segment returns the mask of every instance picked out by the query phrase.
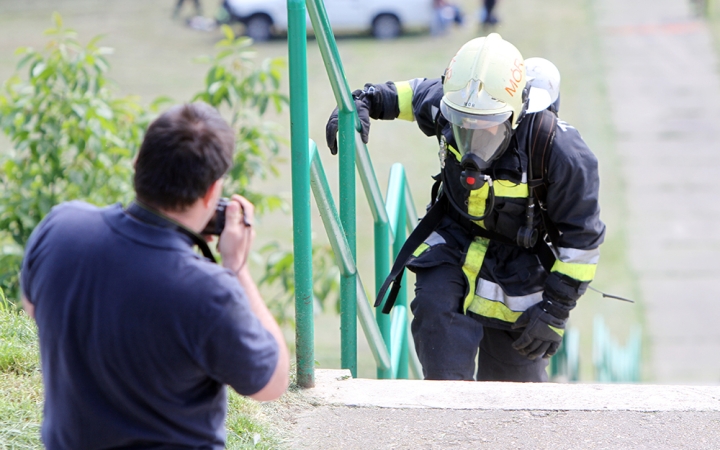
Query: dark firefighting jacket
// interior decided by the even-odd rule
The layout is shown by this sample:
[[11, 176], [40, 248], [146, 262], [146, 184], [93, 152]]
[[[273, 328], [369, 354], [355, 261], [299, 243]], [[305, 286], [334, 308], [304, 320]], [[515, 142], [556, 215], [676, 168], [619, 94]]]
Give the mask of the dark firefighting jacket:
[[[472, 222], [449, 206], [441, 225], [416, 249], [407, 265], [411, 269], [449, 263], [461, 265], [468, 282], [468, 288], [463, 304], [464, 311], [495, 327], [509, 328], [527, 308], [545, 299], [571, 309], [593, 279], [599, 257], [599, 246], [603, 241], [606, 226], [600, 221], [598, 162], [576, 129], [552, 115], [556, 128], [550, 150], [544, 162], [546, 196], [541, 217], [540, 208], [535, 208], [534, 226], [549, 242], [548, 231], [553, 229], [551, 247], [554, 257], [550, 270], [542, 266], [535, 249], [512, 244], [520, 228], [526, 224], [526, 203], [530, 194], [527, 180], [529, 132], [533, 114], [528, 114], [515, 131], [509, 147], [500, 158], [493, 162], [488, 173], [493, 178], [494, 206], [484, 220]], [[443, 93], [441, 79], [416, 79], [408, 81], [364, 86], [369, 98], [371, 116], [375, 119], [399, 119], [415, 121], [426, 135], [438, 137], [443, 190], [448, 190], [460, 206], [472, 216], [483, 216], [489, 208], [489, 184], [477, 190], [468, 190], [460, 184], [460, 156], [450, 125], [438, 111]], [[493, 239], [481, 234], [500, 236], [506, 239]]]

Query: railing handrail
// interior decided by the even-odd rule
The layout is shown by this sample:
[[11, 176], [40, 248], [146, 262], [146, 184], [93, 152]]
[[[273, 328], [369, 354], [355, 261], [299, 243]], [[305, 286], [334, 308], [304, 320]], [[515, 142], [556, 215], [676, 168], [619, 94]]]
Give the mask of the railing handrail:
[[[398, 301], [398, 308], [393, 314], [394, 321], [400, 329], [393, 331], [389, 316], [378, 314], [374, 321], [371, 307], [356, 268], [356, 249], [355, 170], [357, 170], [374, 219], [376, 264], [375, 283], [378, 288], [389, 272], [391, 258], [398, 251], [406, 236], [406, 229], [412, 230], [418, 221], [404, 171], [400, 170], [401, 176], [391, 174], [391, 183], [386, 202], [383, 198], [367, 148], [360, 138], [361, 125], [342, 65], [333, 33], [322, 0], [288, 0], [288, 35], [290, 58], [291, 85], [305, 84], [299, 92], [307, 103], [307, 72], [306, 59], [307, 38], [304, 25], [305, 15], [309, 15], [338, 107], [340, 202], [339, 214], [335, 208], [315, 145], [308, 137], [304, 144], [299, 143], [299, 135], [307, 136], [307, 104], [304, 111], [299, 111], [295, 90], [291, 96], [291, 125], [294, 162], [296, 153], [305, 153], [299, 160], [302, 164], [293, 164], [293, 181], [297, 172], [307, 171], [318, 206], [341, 272], [341, 352], [342, 368], [348, 368], [355, 377], [357, 362], [356, 323], [359, 318], [377, 364], [379, 377], [407, 377], [408, 365], [419, 378], [421, 370], [412, 345], [408, 343], [409, 332], [406, 299]], [[314, 355], [312, 349], [298, 346], [298, 383], [302, 386], [314, 385], [314, 377], [308, 356]], [[299, 261], [300, 256], [296, 250], [296, 286], [301, 268], [303, 277], [312, 277], [310, 260], [304, 253], [305, 261]], [[306, 294], [301, 298], [296, 289], [296, 315], [308, 316], [311, 297]], [[293, 211], [308, 207], [309, 202], [304, 195], [297, 196], [293, 192]], [[294, 230], [294, 239], [304, 241], [311, 232], [309, 228], [305, 230]], [[301, 333], [311, 333], [307, 323], [298, 321], [297, 334], [299, 343]], [[401, 349], [392, 344], [393, 336], [402, 342]], [[392, 349], [401, 354], [391, 361]], [[388, 252], [391, 242], [394, 254]]]

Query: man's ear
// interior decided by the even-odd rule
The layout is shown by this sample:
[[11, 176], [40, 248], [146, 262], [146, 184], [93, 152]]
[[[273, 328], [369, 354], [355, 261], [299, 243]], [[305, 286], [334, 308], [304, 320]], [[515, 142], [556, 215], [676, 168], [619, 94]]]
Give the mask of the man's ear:
[[213, 198], [219, 198], [222, 192], [222, 178], [215, 181], [208, 189], [206, 193], [202, 199], [204, 207], [208, 207]]

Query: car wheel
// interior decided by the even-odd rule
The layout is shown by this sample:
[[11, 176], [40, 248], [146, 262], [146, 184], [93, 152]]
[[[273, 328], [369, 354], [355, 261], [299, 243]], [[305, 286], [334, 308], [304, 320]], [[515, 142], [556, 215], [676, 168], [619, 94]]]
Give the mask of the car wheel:
[[397, 38], [401, 33], [401, 25], [399, 20], [396, 16], [388, 14], [384, 14], [375, 18], [372, 25], [372, 33], [375, 38], [380, 39], [390, 39]]
[[261, 42], [269, 40], [272, 34], [271, 31], [272, 23], [269, 17], [262, 15], [255, 15], [248, 19], [245, 24], [245, 34], [256, 42]]

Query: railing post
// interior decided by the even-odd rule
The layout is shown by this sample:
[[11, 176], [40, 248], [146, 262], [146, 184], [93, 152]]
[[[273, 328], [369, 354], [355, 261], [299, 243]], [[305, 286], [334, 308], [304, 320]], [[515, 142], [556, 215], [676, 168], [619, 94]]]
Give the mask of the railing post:
[[314, 387], [314, 346], [312, 253], [310, 205], [310, 175], [308, 113], [307, 60], [306, 10], [304, 0], [288, 0], [288, 48], [289, 58], [291, 123], [293, 234], [295, 285], [297, 383], [300, 387]]
[[[401, 313], [406, 315], [405, 320], [401, 321], [403, 324], [400, 336], [401, 341], [400, 354], [398, 359], [397, 376], [398, 379], [409, 379], [409, 371], [408, 360], [409, 358], [407, 340], [408, 340], [407, 325], [408, 304], [407, 297], [407, 277], [404, 282], [398, 293], [397, 305], [403, 307], [397, 309], [395, 313], [397, 314]], [[397, 211], [397, 217], [395, 234], [395, 238], [393, 244], [393, 256], [396, 258], [405, 242], [406, 238], [406, 216], [405, 191], [407, 188], [404, 170], [401, 165], [395, 165], [393, 169], [400, 171], [402, 181], [399, 194], [399, 207]]]
[[[354, 111], [341, 111], [339, 113], [339, 174], [340, 218], [353, 259], [356, 260], [356, 205], [355, 182], [355, 126], [356, 116]], [[341, 367], [350, 370], [353, 377], [357, 377], [357, 308], [356, 273], [341, 276]]]
[[[375, 244], [374, 248], [375, 258], [375, 289], [376, 297], [390, 270], [390, 256], [389, 252], [390, 246], [390, 236], [389, 223], [375, 222], [374, 229], [374, 234]], [[381, 313], [383, 305], [383, 303], [376, 308], [376, 322], [383, 338], [386, 347], [389, 353], [391, 350], [391, 321], [390, 315]], [[385, 370], [377, 368], [377, 379], [389, 379], [393, 377], [392, 369]]]

